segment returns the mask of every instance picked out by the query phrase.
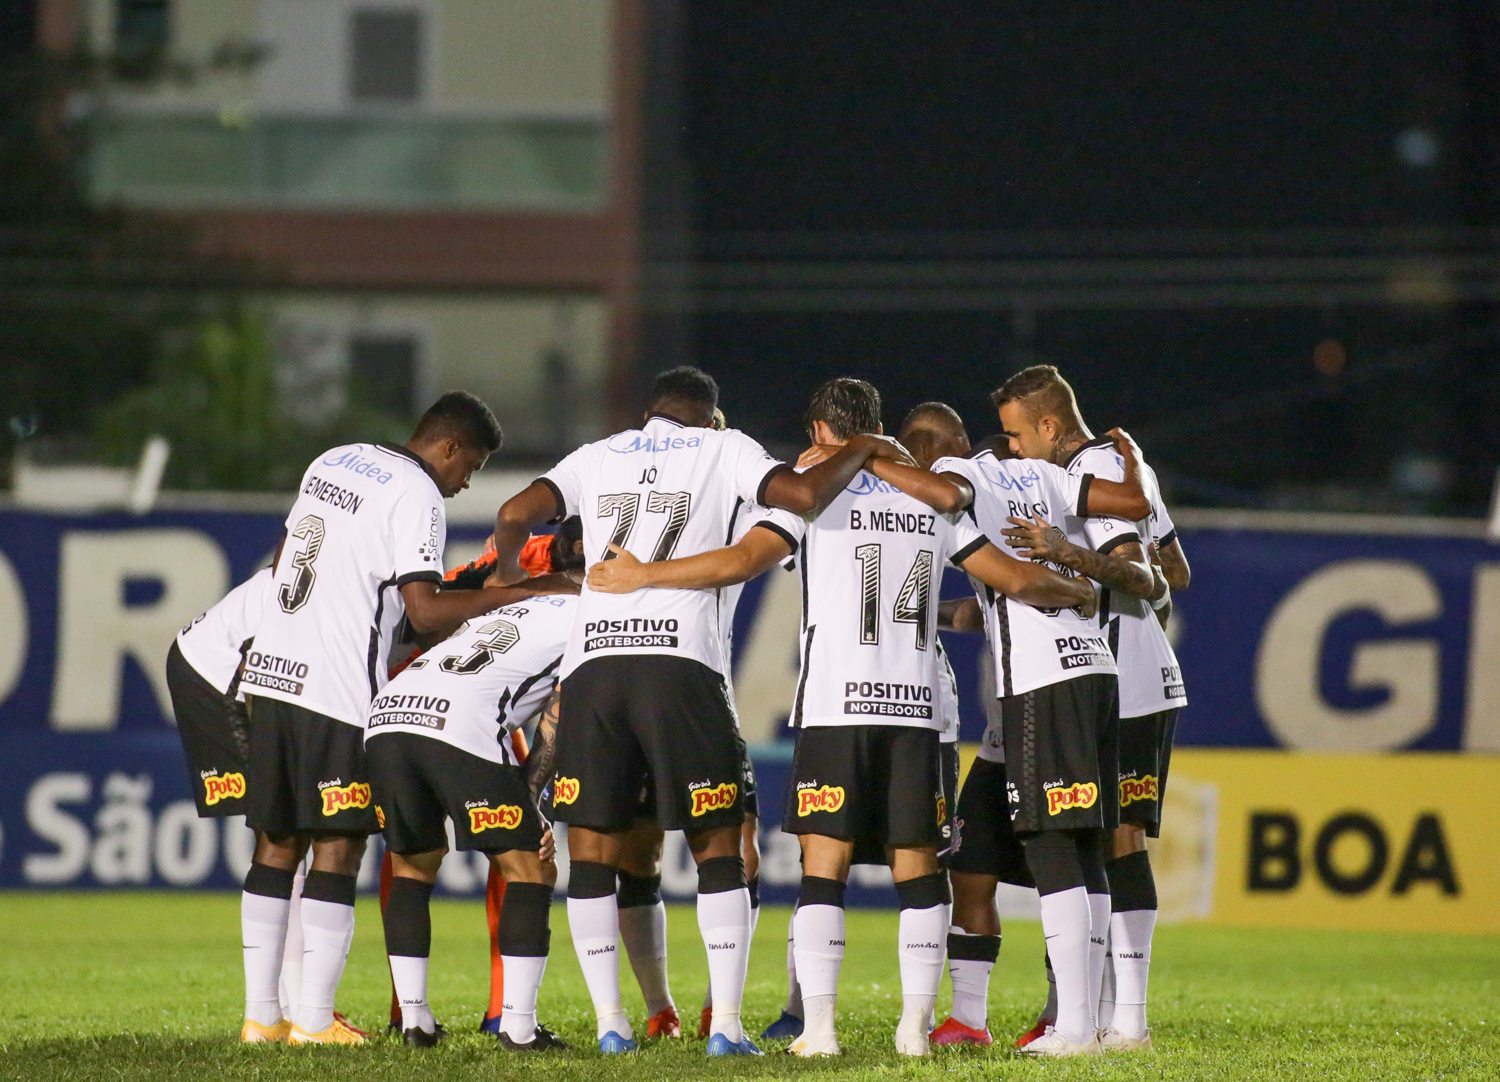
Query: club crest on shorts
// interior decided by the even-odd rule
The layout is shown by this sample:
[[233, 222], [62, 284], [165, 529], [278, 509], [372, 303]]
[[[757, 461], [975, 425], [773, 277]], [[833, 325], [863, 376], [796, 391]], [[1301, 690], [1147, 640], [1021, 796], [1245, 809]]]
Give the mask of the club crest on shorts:
[[841, 786], [819, 785], [815, 782], [799, 784], [797, 816], [802, 817], [818, 812], [837, 812], [845, 803], [845, 789]]
[[344, 810], [361, 809], [371, 806], [371, 789], [368, 783], [353, 782], [346, 785], [339, 784], [340, 778], [329, 782], [319, 782], [322, 805], [321, 812], [323, 816], [333, 816]]
[[692, 816], [698, 817], [715, 810], [727, 809], [734, 805], [739, 789], [738, 784], [726, 782], [715, 785], [709, 781], [689, 783], [688, 789], [692, 802], [690, 811]]
[[1049, 815], [1054, 816], [1066, 810], [1091, 808], [1098, 800], [1098, 786], [1094, 783], [1075, 783], [1069, 786], [1060, 781], [1043, 787], [1046, 794]]
[[1124, 807], [1136, 801], [1157, 801], [1159, 797], [1158, 782], [1156, 777], [1152, 775], [1145, 775], [1139, 778], [1122, 778], [1119, 783], [1120, 789], [1120, 806]]
[[493, 809], [485, 805], [468, 807], [470, 832], [476, 834], [488, 829], [515, 830], [522, 820], [522, 808], [514, 805], [503, 805]]
[[239, 772], [231, 772], [220, 775], [216, 773], [205, 773], [201, 775], [205, 790], [205, 805], [212, 806], [222, 800], [244, 798], [246, 791], [246, 784], [244, 774]]
[[553, 801], [554, 805], [570, 804], [576, 801], [580, 792], [580, 783], [578, 779], [574, 778], [558, 777], [554, 784]]

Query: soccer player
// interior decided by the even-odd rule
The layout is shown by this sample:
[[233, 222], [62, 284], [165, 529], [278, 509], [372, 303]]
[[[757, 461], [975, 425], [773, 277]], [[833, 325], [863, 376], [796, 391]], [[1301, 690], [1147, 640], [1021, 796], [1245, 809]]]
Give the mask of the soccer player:
[[[961, 844], [953, 862], [955, 890], [974, 863], [977, 832], [1021, 838], [1026, 868], [1041, 894], [1043, 925], [1061, 1005], [1054, 1026], [1024, 1048], [1028, 1052], [1050, 1056], [1098, 1053], [1096, 1014], [1109, 909], [1100, 833], [1118, 825], [1116, 773], [1117, 685], [1115, 660], [1097, 627], [1072, 609], [1027, 604], [1024, 598], [1004, 597], [976, 582], [999, 682], [1004, 748], [1009, 751], [1003, 782], [1008, 824], [998, 823], [997, 771], [974, 766], [960, 798]], [[1074, 477], [1048, 464], [1003, 460], [986, 451], [972, 459], [944, 458], [929, 472], [893, 464], [873, 463], [873, 473], [947, 515], [970, 510], [980, 529], [1001, 536], [1014, 514], [1066, 513], [1086, 518], [1093, 477]], [[989, 917], [967, 915], [968, 904], [955, 905], [954, 924], [972, 935], [994, 936], [989, 945], [998, 950], [998, 919], [993, 916], [994, 879], [987, 879]], [[955, 936], [949, 952], [955, 959], [993, 965], [993, 954]], [[1137, 467], [1130, 460], [1124, 513], [1145, 514]], [[1005, 871], [997, 861], [982, 870], [997, 877]]]
[[[449, 392], [426, 411], [406, 446], [357, 444], [335, 447], [311, 463], [302, 480], [273, 573], [273, 593], [242, 674], [242, 684], [250, 700], [250, 760], [247, 778], [247, 823], [261, 833], [241, 898], [247, 997], [245, 1039], [354, 1044], [364, 1039], [333, 1013], [334, 996], [353, 936], [355, 880], [369, 833], [377, 830], [363, 748], [364, 725], [371, 700], [385, 683], [392, 634], [404, 615], [418, 634], [435, 634], [502, 605], [561, 588], [542, 579], [510, 588], [438, 593], [446, 533], [443, 500], [457, 493], [500, 443], [500, 429], [488, 407], [467, 392]], [[277, 989], [295, 867], [309, 843], [314, 854], [300, 904], [304, 962], [299, 1003], [290, 1019], [282, 1018]]]
[[[601, 1051], [630, 1051], [636, 1044], [619, 1000], [616, 884], [620, 834], [634, 822], [643, 786], [650, 783], [659, 827], [684, 830], [698, 867], [698, 915], [708, 957], [713, 1000], [709, 1055], [759, 1054], [741, 1030], [740, 1011], [748, 955], [751, 907], [741, 848], [744, 813], [743, 758], [726, 685], [729, 675], [719, 600], [714, 591], [666, 589], [627, 599], [585, 588], [564, 663], [553, 804], [555, 817], [568, 823], [571, 866], [568, 909], [574, 944], [595, 1006]], [[863, 436], [821, 465], [799, 475], [740, 431], [711, 429], [719, 391], [712, 378], [694, 368], [677, 368], [656, 376], [643, 426], [580, 448], [500, 509], [495, 536], [499, 581], [518, 581], [524, 574], [515, 561], [532, 527], [570, 514], [582, 514], [586, 557], [593, 564], [630, 546], [656, 560], [700, 553], [725, 543], [738, 508], [754, 503], [805, 513], [827, 505], [872, 455], [907, 457], [892, 441]]]
[[373, 701], [366, 729], [366, 750], [376, 814], [393, 857], [393, 881], [384, 921], [387, 951], [401, 1006], [404, 1044], [431, 1048], [445, 1035], [426, 1001], [431, 932], [429, 901], [447, 846], [444, 820], [452, 820], [458, 851], [482, 851], [508, 884], [497, 933], [505, 976], [499, 1043], [510, 1051], [561, 1048], [563, 1043], [536, 1021], [536, 1002], [549, 948], [549, 910], [556, 873], [547, 825], [536, 804], [541, 785], [531, 786], [511, 744], [511, 733], [532, 717], [552, 693], [577, 606], [577, 598], [560, 594], [516, 602], [468, 621], [458, 632], [408, 665]]
[[[1088, 546], [1075, 544], [1032, 514], [1013, 518], [1007, 541], [1026, 557], [1046, 560], [1093, 578], [1103, 586], [1097, 625], [1107, 634], [1119, 668], [1119, 769], [1120, 819], [1107, 868], [1112, 907], [1099, 1025], [1106, 1050], [1150, 1049], [1151, 1042], [1144, 1012], [1157, 898], [1145, 838], [1159, 836], [1161, 811], [1177, 714], [1187, 701], [1180, 668], [1156, 611], [1170, 603], [1170, 585], [1148, 562], [1144, 545], [1170, 550], [1172, 565], [1187, 568], [1153, 470], [1141, 463], [1141, 481], [1151, 512], [1133, 524], [1095, 517], [1064, 523], [1068, 535], [1085, 535]], [[1094, 438], [1081, 416], [1072, 389], [1053, 366], [1040, 365], [1016, 373], [995, 394], [1002, 425], [1018, 455], [1063, 466], [1073, 475], [1122, 480], [1124, 463], [1110, 437]]]
[[[796, 965], [806, 1011], [805, 1030], [789, 1051], [808, 1056], [840, 1054], [833, 1014], [844, 944], [843, 893], [856, 838], [878, 837], [887, 850], [902, 906], [899, 939], [904, 1008], [895, 1043], [902, 1055], [929, 1055], [927, 1024], [940, 981], [949, 894], [936, 854], [941, 844], [940, 690], [935, 648], [937, 604], [932, 592], [935, 575], [950, 558], [1000, 589], [1046, 605], [1093, 605], [1093, 588], [1039, 566], [1006, 558], [967, 522], [952, 523], [862, 471], [809, 524], [802, 518], [791, 536], [780, 526], [761, 523], [734, 546], [692, 557], [642, 563], [616, 545], [617, 560], [590, 566], [589, 589], [624, 593], [653, 586], [637, 603], [644, 608], [656, 589], [715, 589], [756, 575], [797, 550], [804, 591], [803, 659], [793, 718], [800, 732], [784, 830], [802, 835], [804, 873], [794, 930]], [[815, 393], [805, 421], [815, 443], [839, 446], [880, 431], [878, 391], [864, 381], [836, 378]]]

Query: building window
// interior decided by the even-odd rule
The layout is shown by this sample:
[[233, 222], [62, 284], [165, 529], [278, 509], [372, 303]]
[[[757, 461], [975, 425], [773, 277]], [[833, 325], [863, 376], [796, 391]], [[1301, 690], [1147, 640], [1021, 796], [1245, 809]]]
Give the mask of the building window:
[[373, 410], [404, 421], [413, 417], [420, 349], [418, 340], [413, 334], [355, 334], [349, 338], [348, 400], [353, 407]]
[[170, 5], [168, 0], [117, 0], [115, 11], [115, 43], [118, 52], [125, 54], [137, 54], [164, 50], [170, 42]]
[[364, 9], [353, 12], [351, 27], [351, 99], [356, 102], [415, 102], [421, 95], [422, 15], [417, 11], [394, 9]]

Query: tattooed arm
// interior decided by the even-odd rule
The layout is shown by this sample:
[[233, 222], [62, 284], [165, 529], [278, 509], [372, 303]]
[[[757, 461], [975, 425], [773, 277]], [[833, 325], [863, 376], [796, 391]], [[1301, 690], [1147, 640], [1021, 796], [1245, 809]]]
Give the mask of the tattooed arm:
[[560, 686], [552, 692], [541, 709], [534, 739], [525, 764], [526, 778], [534, 799], [540, 807], [541, 792], [552, 779], [556, 757], [556, 735], [560, 706]]

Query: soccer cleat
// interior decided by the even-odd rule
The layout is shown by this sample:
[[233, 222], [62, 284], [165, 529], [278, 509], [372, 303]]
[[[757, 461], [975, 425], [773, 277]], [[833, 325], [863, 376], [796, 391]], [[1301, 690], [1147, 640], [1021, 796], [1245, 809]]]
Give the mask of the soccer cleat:
[[366, 1039], [364, 1035], [339, 1017], [335, 1017], [333, 1022], [325, 1030], [315, 1033], [309, 1033], [294, 1023], [291, 1027], [287, 1039], [292, 1045], [321, 1044], [357, 1045], [365, 1043]]
[[760, 1036], [764, 1040], [785, 1040], [794, 1039], [802, 1035], [805, 1020], [783, 1009], [781, 1016], [764, 1030]]
[[271, 1026], [266, 1026], [247, 1019], [242, 1026], [241, 1041], [245, 1043], [269, 1043], [286, 1042], [293, 1025], [285, 1019]]
[[635, 1039], [622, 1037], [617, 1031], [610, 1030], [598, 1039], [599, 1052], [606, 1054], [615, 1054], [632, 1052], [636, 1051], [638, 1046]]
[[1051, 1057], [1068, 1057], [1082, 1055], [1096, 1055], [1102, 1052], [1096, 1033], [1090, 1033], [1085, 1041], [1072, 1041], [1050, 1024], [1043, 1035], [1021, 1048], [1022, 1054]]
[[930, 1034], [930, 1044], [937, 1046], [959, 1046], [963, 1045], [982, 1046], [989, 1046], [994, 1042], [988, 1028], [976, 1029], [968, 1026], [951, 1017]]
[[1149, 1051], [1153, 1049], [1149, 1027], [1141, 1038], [1127, 1037], [1111, 1026], [1101, 1034], [1099, 1042], [1103, 1051]]
[[446, 1032], [441, 1023], [435, 1023], [435, 1028], [433, 1032], [429, 1033], [419, 1027], [414, 1027], [403, 1032], [402, 1040], [403, 1046], [415, 1048], [430, 1048], [435, 1046], [446, 1037]]
[[566, 1050], [569, 1046], [544, 1026], [538, 1023], [531, 1041], [523, 1043], [515, 1041], [502, 1031], [497, 1032], [498, 1044], [507, 1051], [520, 1052], [541, 1052], [555, 1050]]
[[1021, 1049], [1028, 1044], [1044, 1035], [1056, 1020], [1039, 1017], [1031, 1028], [1018, 1037], [1014, 1043], [1014, 1048]]
[[484, 1018], [479, 1025], [480, 1032], [488, 1033], [498, 1037], [501, 1033], [501, 1016], [498, 1015], [490, 1017]]
[[711, 1032], [712, 1016], [712, 1006], [707, 1006], [701, 1010], [697, 1036], [701, 1039], [708, 1038]]
[[347, 1018], [342, 1012], [335, 1010], [333, 1013], [335, 1020], [343, 1024], [351, 1031], [363, 1038], [367, 1038], [369, 1034], [365, 1031], [360, 1029], [349, 1022]]
[[667, 1006], [647, 1020], [645, 1039], [668, 1038], [681, 1038], [680, 1019], [674, 1006]]
[[707, 1056], [763, 1055], [764, 1053], [747, 1037], [742, 1038], [739, 1042], [733, 1042], [723, 1033], [712, 1035], [709, 1039], [706, 1051]]
[[821, 1034], [809, 1034], [804, 1031], [803, 1035], [786, 1049], [787, 1053], [802, 1057], [841, 1056], [842, 1050], [835, 1033], [831, 1029]]
[[895, 1048], [899, 1054], [911, 1057], [926, 1057], [932, 1055], [928, 1031], [923, 1017], [917, 1025], [907, 1025], [905, 1019], [898, 1025], [895, 1035]]

